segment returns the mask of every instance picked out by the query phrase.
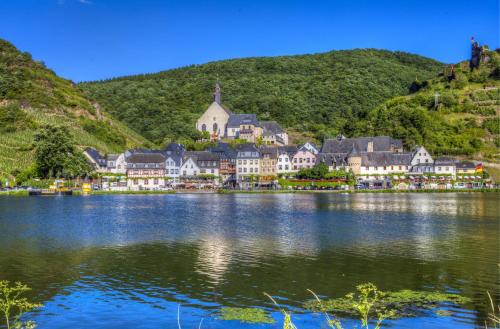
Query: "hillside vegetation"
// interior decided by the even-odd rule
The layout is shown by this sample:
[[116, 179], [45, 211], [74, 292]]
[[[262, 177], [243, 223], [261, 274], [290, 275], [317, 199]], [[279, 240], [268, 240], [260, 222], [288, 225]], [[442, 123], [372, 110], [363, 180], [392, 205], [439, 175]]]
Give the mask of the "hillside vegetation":
[[291, 131], [293, 136], [309, 135], [318, 139], [345, 131], [351, 122], [365, 118], [368, 111], [393, 97], [408, 94], [410, 85], [416, 78], [423, 80], [433, 77], [443, 68], [442, 64], [430, 59], [406, 53], [369, 49], [334, 51], [321, 54], [294, 56], [238, 59], [215, 62], [152, 74], [124, 77], [104, 81], [83, 83], [79, 86], [112, 114], [149, 139], [158, 143], [170, 140], [197, 139], [200, 134], [194, 129], [196, 120], [212, 101], [212, 94], [215, 82], [219, 79], [223, 92], [222, 103], [238, 113], [256, 113], [261, 120], [276, 120]]
[[414, 82], [412, 87], [416, 92], [408, 96], [394, 98], [375, 108], [368, 113], [366, 120], [355, 122], [351, 125], [350, 133], [355, 135], [378, 134], [388, 135], [403, 139], [408, 148], [417, 145], [424, 145], [431, 153], [465, 156], [499, 162], [500, 132], [500, 53], [496, 51], [486, 51], [484, 55], [485, 60], [478, 69], [471, 71], [467, 62], [456, 64], [453, 75], [450, 67], [437, 77], [428, 81]]
[[70, 81], [60, 78], [42, 63], [34, 61], [29, 53], [21, 52], [8, 42], [0, 39], [0, 177], [10, 177], [13, 172], [21, 171], [32, 164], [34, 159], [33, 143], [36, 132], [46, 124], [53, 124], [67, 127], [69, 132], [77, 143], [78, 148], [82, 149], [87, 146], [92, 146], [104, 152], [118, 152], [130, 147], [143, 145], [147, 141], [141, 136], [101, 111], [99, 105], [88, 100], [79, 88]]

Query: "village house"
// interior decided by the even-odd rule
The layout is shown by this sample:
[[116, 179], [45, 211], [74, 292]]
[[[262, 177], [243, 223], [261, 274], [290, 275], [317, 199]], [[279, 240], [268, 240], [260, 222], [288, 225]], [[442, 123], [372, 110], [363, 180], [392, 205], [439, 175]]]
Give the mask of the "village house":
[[304, 168], [306, 169], [311, 168], [315, 165], [316, 161], [316, 154], [315, 154], [309, 149], [307, 147], [301, 146], [293, 156], [292, 161], [292, 170], [295, 171], [299, 171], [299, 170]]
[[106, 159], [107, 161], [107, 171], [108, 173], [117, 174], [126, 174], [127, 170], [127, 157], [131, 155], [131, 151], [129, 151], [119, 154], [108, 154]]
[[273, 183], [277, 178], [277, 165], [278, 151], [276, 147], [260, 147], [260, 185], [269, 185]]
[[178, 183], [181, 175], [181, 169], [183, 156], [186, 151], [183, 145], [176, 143], [169, 143], [166, 147], [162, 152], [166, 159], [165, 166], [165, 170], [166, 176], [169, 181], [173, 183]]
[[297, 151], [298, 150], [296, 146], [281, 146], [283, 147], [278, 147], [277, 170], [275, 171], [279, 174], [284, 174], [293, 173], [292, 162], [293, 157]]
[[236, 179], [236, 158], [237, 154], [236, 150], [232, 148], [230, 144], [219, 142], [216, 146], [208, 149], [208, 151], [217, 155], [218, 155], [220, 162], [219, 174], [221, 178], [223, 185], [227, 185], [234, 186]]
[[456, 167], [455, 160], [451, 158], [447, 157], [439, 157], [435, 159], [434, 164], [434, 173], [439, 176], [440, 175], [448, 175], [455, 179], [456, 175]]
[[100, 173], [105, 172], [106, 172], [107, 168], [107, 163], [106, 158], [99, 153], [96, 149], [88, 147], [83, 152], [84, 155], [89, 163], [95, 171]]
[[259, 121], [259, 125], [262, 129], [262, 142], [267, 145], [279, 146], [283, 146], [288, 145], [288, 135], [281, 127], [276, 121]]
[[255, 145], [250, 143], [242, 144], [237, 146], [236, 169], [236, 176], [237, 184], [242, 188], [249, 188], [255, 186], [255, 182], [260, 174], [260, 153], [258, 149]]
[[219, 170], [220, 160], [217, 154], [206, 151], [185, 151], [183, 158], [183, 163], [181, 167], [181, 176], [186, 177], [205, 176], [212, 175], [214, 178], [219, 176]]
[[146, 153], [134, 152], [127, 159], [127, 187], [131, 190], [158, 190], [165, 187], [165, 158], [161, 153], [155, 152], [150, 152]]
[[456, 163], [456, 174], [459, 175], [473, 175], [477, 173], [477, 167], [474, 162], [470, 161], [460, 161]]

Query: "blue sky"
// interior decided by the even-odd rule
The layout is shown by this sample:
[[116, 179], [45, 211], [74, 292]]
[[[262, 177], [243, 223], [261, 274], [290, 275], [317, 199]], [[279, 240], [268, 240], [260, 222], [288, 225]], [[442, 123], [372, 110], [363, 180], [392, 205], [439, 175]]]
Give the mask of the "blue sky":
[[220, 1], [182, 0], [0, 0], [0, 37], [9, 40], [22, 50], [31, 52], [36, 60], [42, 60], [59, 75], [75, 81], [94, 80], [132, 74], [153, 72], [182, 66], [239, 57], [288, 55], [367, 47], [406, 51], [423, 55], [445, 62], [455, 62], [468, 58], [471, 35], [492, 48], [499, 48], [499, 0], [468, 1], [460, 0], [389, 0], [316, 1], [274, 0]]

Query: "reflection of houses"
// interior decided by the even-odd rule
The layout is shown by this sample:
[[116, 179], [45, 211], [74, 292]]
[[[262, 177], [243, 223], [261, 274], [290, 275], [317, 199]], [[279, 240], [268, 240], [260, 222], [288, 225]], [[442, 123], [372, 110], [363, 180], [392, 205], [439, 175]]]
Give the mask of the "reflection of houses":
[[216, 84], [213, 102], [197, 121], [196, 128], [200, 131], [209, 133], [212, 140], [218, 140], [222, 138], [240, 138], [252, 143], [257, 143], [260, 139], [264, 143], [270, 145], [288, 145], [288, 134], [274, 121], [258, 121], [256, 114], [235, 114], [221, 104], [221, 97], [220, 86]]
[[150, 152], [151, 153], [132, 153], [127, 159], [127, 185], [130, 190], [154, 190], [166, 187], [165, 186], [165, 158], [162, 154]]

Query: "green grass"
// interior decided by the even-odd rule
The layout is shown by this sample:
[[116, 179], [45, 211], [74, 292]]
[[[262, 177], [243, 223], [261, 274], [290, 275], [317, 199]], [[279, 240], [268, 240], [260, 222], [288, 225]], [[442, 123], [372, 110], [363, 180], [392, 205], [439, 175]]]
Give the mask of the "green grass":
[[275, 322], [274, 319], [269, 316], [265, 310], [257, 308], [245, 308], [229, 307], [225, 307], [220, 310], [220, 314], [219, 319], [224, 320], [234, 320], [239, 321], [245, 323], [253, 323], [272, 324]]

